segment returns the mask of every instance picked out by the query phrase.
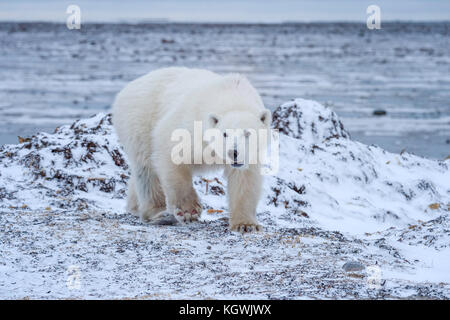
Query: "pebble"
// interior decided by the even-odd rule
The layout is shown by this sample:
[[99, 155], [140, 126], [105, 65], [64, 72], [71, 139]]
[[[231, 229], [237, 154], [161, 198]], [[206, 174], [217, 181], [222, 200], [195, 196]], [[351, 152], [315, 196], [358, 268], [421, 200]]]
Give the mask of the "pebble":
[[384, 110], [378, 109], [380, 110], [375, 110], [373, 111], [373, 115], [378, 116], [382, 116], [387, 114], [388, 113]]
[[166, 225], [164, 226], [178, 225], [179, 223], [173, 215], [169, 214], [163, 214], [155, 220], [153, 220], [149, 223], [155, 225]]
[[365, 266], [360, 263], [356, 261], [348, 261], [350, 262], [346, 262], [342, 267], [346, 272], [350, 272], [361, 271], [365, 269]]

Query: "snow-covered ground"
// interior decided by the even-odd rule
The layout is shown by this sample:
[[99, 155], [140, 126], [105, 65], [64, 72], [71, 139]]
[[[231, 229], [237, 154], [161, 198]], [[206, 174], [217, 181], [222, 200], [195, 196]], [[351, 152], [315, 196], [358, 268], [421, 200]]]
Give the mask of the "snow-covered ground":
[[229, 231], [226, 201], [226, 183], [221, 174], [196, 177], [194, 183], [205, 208], [200, 222], [182, 226], [167, 218], [153, 224], [142, 223], [124, 210], [127, 179], [129, 175], [126, 159], [113, 132], [109, 115], [101, 114], [59, 128], [52, 134], [40, 133], [30, 138], [22, 138], [20, 144], [2, 146], [0, 152], [0, 298], [239, 298], [280, 298], [284, 299], [325, 298], [450, 298], [450, 230], [449, 217], [450, 195], [450, 160], [438, 161], [421, 158], [408, 153], [396, 154], [352, 140], [337, 115], [330, 109], [310, 100], [297, 99], [281, 105], [274, 113], [274, 127], [280, 130], [280, 170], [276, 175], [266, 177], [263, 196], [258, 209], [258, 217], [264, 228], [263, 232], [243, 235]]
[[[318, 101], [333, 108], [347, 128], [358, 141], [378, 145], [389, 151], [398, 153], [403, 149], [428, 158], [443, 159], [449, 155], [450, 137], [450, 22], [422, 23], [388, 23], [383, 21], [382, 30], [368, 30], [365, 23], [313, 23], [262, 25], [206, 24], [83, 24], [81, 30], [67, 30], [65, 23], [0, 23], [0, 144], [16, 142], [17, 135], [28, 135], [51, 130], [55, 127], [109, 109], [115, 94], [128, 82], [154, 69], [169, 66], [201, 67], [222, 73], [239, 72], [246, 74], [261, 94], [266, 106], [273, 110], [282, 102], [298, 96]], [[386, 116], [373, 116], [374, 110], [385, 110]]]

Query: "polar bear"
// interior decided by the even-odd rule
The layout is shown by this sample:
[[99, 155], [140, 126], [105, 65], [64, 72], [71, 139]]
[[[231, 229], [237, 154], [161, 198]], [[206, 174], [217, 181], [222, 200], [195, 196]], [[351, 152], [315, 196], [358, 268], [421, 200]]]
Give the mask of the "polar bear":
[[[171, 67], [153, 71], [131, 82], [117, 94], [112, 108], [113, 124], [130, 162], [131, 175], [128, 188], [127, 210], [146, 221], [153, 219], [166, 210], [171, 213], [180, 221], [185, 223], [197, 220], [201, 214], [202, 208], [197, 194], [193, 187], [192, 175], [209, 170], [224, 169], [224, 174], [227, 179], [227, 193], [230, 216], [230, 230], [242, 232], [257, 231], [261, 229], [256, 217], [256, 210], [262, 187], [261, 163], [248, 163], [248, 158], [238, 160], [237, 141], [242, 144], [246, 142], [250, 130], [269, 129], [271, 121], [271, 112], [264, 107], [261, 97], [256, 90], [244, 76], [237, 74], [221, 75], [206, 70], [177, 67]], [[175, 145], [171, 134], [177, 129], [185, 129], [193, 134], [194, 122], [202, 122], [202, 131], [213, 128], [220, 131], [227, 140], [227, 129], [242, 129], [238, 135], [233, 137], [232, 147], [215, 156], [222, 159], [231, 158], [231, 162], [222, 164], [188, 163], [177, 164], [173, 161], [171, 151]], [[198, 149], [193, 146], [197, 143], [206, 145], [202, 135], [192, 142], [194, 156]]]

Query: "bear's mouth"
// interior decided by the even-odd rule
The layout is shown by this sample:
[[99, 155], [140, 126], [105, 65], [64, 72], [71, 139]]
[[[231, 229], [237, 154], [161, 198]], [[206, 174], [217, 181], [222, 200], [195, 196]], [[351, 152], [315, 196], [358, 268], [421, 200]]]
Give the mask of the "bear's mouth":
[[240, 163], [232, 163], [231, 166], [235, 168], [239, 168], [240, 167], [244, 165]]

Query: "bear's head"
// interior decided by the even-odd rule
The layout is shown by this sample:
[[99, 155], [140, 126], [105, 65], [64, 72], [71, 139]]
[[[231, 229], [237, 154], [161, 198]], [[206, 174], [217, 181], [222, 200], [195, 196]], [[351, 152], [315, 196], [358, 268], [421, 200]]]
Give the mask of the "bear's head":
[[265, 155], [270, 136], [271, 112], [267, 109], [261, 109], [257, 112], [241, 111], [230, 111], [220, 115], [214, 114], [209, 114], [209, 127], [217, 129], [220, 133], [221, 140], [215, 149], [217, 157], [223, 160], [223, 163], [229, 165], [233, 168], [245, 170], [252, 164], [261, 164]]

